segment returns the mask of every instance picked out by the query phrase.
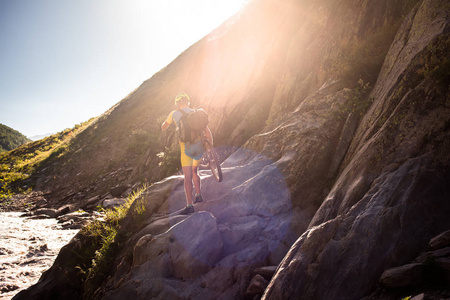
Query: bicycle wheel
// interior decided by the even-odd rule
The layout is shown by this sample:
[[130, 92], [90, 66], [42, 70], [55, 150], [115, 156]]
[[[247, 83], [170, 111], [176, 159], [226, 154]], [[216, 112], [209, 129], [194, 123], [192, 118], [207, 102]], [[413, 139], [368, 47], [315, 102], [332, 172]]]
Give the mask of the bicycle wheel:
[[205, 154], [204, 154], [209, 162], [209, 166], [211, 170], [213, 175], [218, 182], [220, 182], [223, 180], [222, 171], [220, 165], [220, 161], [217, 154], [213, 148], [208, 140], [205, 140], [204, 144], [205, 148]]

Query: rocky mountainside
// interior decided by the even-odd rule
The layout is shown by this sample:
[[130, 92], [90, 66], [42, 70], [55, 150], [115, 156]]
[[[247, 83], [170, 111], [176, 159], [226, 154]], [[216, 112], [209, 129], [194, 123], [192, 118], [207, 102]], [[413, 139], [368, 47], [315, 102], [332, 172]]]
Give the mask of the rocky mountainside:
[[[437, 1], [424, 1], [414, 8], [402, 24], [388, 53], [377, 81], [371, 94], [374, 102], [358, 127], [345, 158], [338, 178], [311, 222], [308, 229], [289, 251], [265, 295], [266, 299], [288, 299], [300, 297], [323, 299], [359, 299], [372, 290], [384, 269], [411, 261], [427, 244], [431, 238], [449, 228], [448, 216], [450, 212], [448, 201], [450, 176], [448, 148], [449, 134], [449, 104], [448, 75], [438, 75], [438, 64], [448, 64], [449, 36], [449, 4]], [[428, 64], [434, 71], [426, 70]], [[320, 288], [325, 283], [328, 289]]]
[[[18, 294], [15, 299], [91, 298], [100, 299], [293, 299], [395, 299], [421, 293], [448, 293], [449, 275], [449, 169], [450, 113], [449, 93], [450, 71], [450, 3], [438, 0], [396, 1], [307, 0], [295, 1], [256, 0], [250, 3], [242, 12], [180, 55], [176, 60], [142, 85], [76, 137], [68, 152], [52, 161], [37, 176], [37, 187], [50, 190], [49, 199], [55, 205], [74, 203], [79, 206], [95, 201], [115, 184], [134, 184], [144, 177], [153, 183], [134, 201], [109, 242], [99, 242], [90, 230], [82, 230], [60, 253], [53, 267], [42, 276], [38, 284]], [[194, 105], [204, 107], [211, 115], [211, 125], [220, 152], [226, 159], [222, 165], [225, 181], [216, 183], [207, 171], [201, 171], [204, 202], [195, 205], [195, 214], [180, 217], [176, 212], [185, 205], [182, 176], [172, 176], [176, 143], [173, 132], [163, 135], [158, 131], [160, 123], [171, 109], [173, 95], [182, 90], [190, 94]], [[88, 266], [96, 269], [107, 258], [100, 274], [82, 276]]]

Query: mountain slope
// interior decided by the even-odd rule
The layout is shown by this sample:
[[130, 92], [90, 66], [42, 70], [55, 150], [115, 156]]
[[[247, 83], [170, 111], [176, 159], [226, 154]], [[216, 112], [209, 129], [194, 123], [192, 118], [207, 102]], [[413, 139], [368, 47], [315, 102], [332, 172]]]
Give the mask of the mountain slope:
[[[331, 78], [345, 78], [341, 87], [354, 88], [360, 78], [373, 85], [385, 54], [393, 38], [399, 17], [411, 6], [410, 1], [399, 1], [392, 7], [386, 4], [377, 6], [377, 13], [372, 15], [373, 4], [369, 3], [360, 7], [345, 0], [341, 5], [325, 1], [314, 3], [307, 1], [256, 1], [250, 3], [242, 13], [236, 16], [184, 52], [174, 61], [139, 87], [109, 111], [82, 134], [78, 135], [65, 155], [42, 165], [42, 171], [36, 179], [36, 188], [53, 191], [47, 196], [55, 206], [62, 205], [62, 200], [69, 202], [78, 202], [106, 192], [113, 186], [126, 183], [133, 185], [145, 178], [151, 183], [177, 172], [177, 145], [173, 131], [160, 135], [160, 123], [173, 108], [173, 98], [179, 91], [185, 91], [190, 95], [193, 106], [206, 108], [211, 118], [211, 127], [215, 137], [216, 146], [223, 146], [225, 156], [244, 144], [250, 137], [275, 124]], [[336, 9], [342, 15], [342, 19], [336, 19]], [[361, 57], [356, 63], [353, 58], [356, 54]], [[104, 176], [117, 171], [115, 177]]]
[[45, 164], [64, 154], [67, 150], [73, 139], [78, 133], [83, 131], [86, 126], [93, 120], [76, 125], [73, 129], [67, 129], [61, 132], [42, 139], [37, 141], [31, 141], [26, 144], [7, 152], [0, 153], [0, 199], [2, 200], [0, 204], [0, 209], [5, 210], [23, 210], [25, 206], [21, 201], [16, 201], [16, 198], [10, 199], [15, 194], [19, 194], [17, 198], [25, 200], [29, 197], [21, 194], [32, 189], [32, 180], [29, 176], [39, 176], [39, 169]]
[[29, 139], [19, 132], [5, 125], [1, 124], [0, 125], [0, 152], [7, 151], [9, 151], [18, 147], [21, 145], [26, 143], [30, 141]]
[[[449, 89], [449, 3], [436, 0], [400, 1], [286, 1], [260, 0], [250, 3], [242, 13], [190, 48], [76, 137], [72, 149], [52, 163], [37, 181], [42, 188], [46, 176], [57, 175], [53, 187], [53, 204], [61, 204], [60, 197], [75, 187], [79, 189], [78, 197], [66, 197], [64, 201], [84, 203], [89, 193], [100, 195], [111, 184], [138, 180], [142, 176], [154, 182], [131, 206], [124, 219], [99, 225], [107, 232], [112, 226], [117, 230], [107, 237], [92, 234], [92, 227], [85, 228], [60, 254], [54, 265], [35, 286], [18, 294], [17, 299], [45, 299], [56, 293], [66, 298], [135, 299], [241, 299], [262, 296], [266, 299], [360, 299], [373, 293], [384, 270], [410, 262], [424, 250], [432, 237], [450, 228], [448, 198], [449, 165], [448, 146], [450, 132]], [[173, 95], [184, 89], [192, 96], [194, 105], [204, 107], [212, 116], [211, 126], [222, 151], [232, 153], [223, 163], [224, 182], [216, 183], [207, 171], [202, 171], [204, 203], [195, 204], [196, 214], [178, 217], [177, 211], [185, 205], [182, 176], [165, 177], [170, 173], [170, 158], [177, 147], [173, 132], [159, 134], [159, 124], [171, 109]], [[254, 275], [262, 267], [279, 267], [269, 283]], [[262, 283], [258, 291], [248, 288], [255, 279]], [[155, 158], [158, 152], [165, 152], [162, 161]], [[132, 143], [147, 137], [150, 143]], [[78, 172], [84, 175], [65, 183]], [[109, 171], [119, 175], [109, 180]], [[421, 291], [415, 286], [405, 292]], [[80, 268], [85, 277], [78, 277]], [[106, 176], [102, 182], [96, 176]]]

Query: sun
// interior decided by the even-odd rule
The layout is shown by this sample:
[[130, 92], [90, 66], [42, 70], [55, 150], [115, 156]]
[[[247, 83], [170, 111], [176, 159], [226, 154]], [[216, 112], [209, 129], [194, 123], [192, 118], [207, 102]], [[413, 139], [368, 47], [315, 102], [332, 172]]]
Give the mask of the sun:
[[153, 72], [159, 71], [185, 50], [218, 27], [245, 6], [249, 0], [163, 0], [132, 0], [128, 1], [113, 1], [105, 14], [108, 19], [107, 23], [115, 24], [114, 31], [111, 35], [123, 45], [122, 53], [130, 59], [132, 65], [144, 66]]

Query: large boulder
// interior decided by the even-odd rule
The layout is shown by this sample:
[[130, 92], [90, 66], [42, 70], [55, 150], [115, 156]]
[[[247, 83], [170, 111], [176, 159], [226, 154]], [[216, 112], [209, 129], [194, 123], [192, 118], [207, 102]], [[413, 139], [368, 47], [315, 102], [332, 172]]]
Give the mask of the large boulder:
[[127, 199], [121, 198], [114, 198], [112, 199], [107, 199], [103, 200], [102, 204], [104, 208], [108, 208], [111, 209], [117, 207], [119, 207], [123, 205], [127, 202]]
[[450, 230], [448, 230], [442, 233], [430, 240], [429, 244], [430, 248], [434, 250], [448, 246], [450, 246]]
[[262, 295], [268, 285], [269, 281], [268, 281], [262, 276], [258, 274], [252, 278], [252, 279], [245, 293], [245, 296], [250, 297], [248, 296]]
[[42, 216], [51, 218], [55, 218], [59, 216], [60, 214], [60, 213], [57, 209], [49, 208], [42, 208], [35, 210], [33, 213], [34, 216]]
[[415, 285], [422, 283], [424, 275], [424, 264], [414, 263], [413, 264], [409, 264], [398, 267], [388, 269], [384, 271], [382, 275], [380, 280], [382, 285], [388, 288], [405, 287]]
[[139, 240], [134, 249], [133, 262], [133, 266], [138, 266], [142, 264], [147, 263], [159, 269], [158, 271], [166, 277], [172, 276], [180, 279], [196, 277], [207, 272], [210, 269], [218, 262], [222, 255], [223, 242], [222, 237], [218, 229], [217, 222], [213, 215], [208, 212], [200, 212], [194, 214], [182, 221], [172, 227], [166, 232], [156, 236], [146, 235]]
[[131, 185], [119, 185], [110, 189], [110, 193], [112, 196], [117, 198], [124, 197], [126, 192], [128, 192], [131, 187]]

